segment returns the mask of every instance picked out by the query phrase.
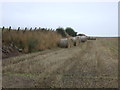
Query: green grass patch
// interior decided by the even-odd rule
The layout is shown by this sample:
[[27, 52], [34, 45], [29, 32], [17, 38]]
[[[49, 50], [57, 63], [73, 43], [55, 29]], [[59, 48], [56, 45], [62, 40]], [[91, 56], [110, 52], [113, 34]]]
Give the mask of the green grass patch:
[[16, 73], [8, 72], [4, 74], [13, 75], [13, 74], [19, 76], [32, 77], [36, 77], [36, 75], [35, 74], [27, 73]]

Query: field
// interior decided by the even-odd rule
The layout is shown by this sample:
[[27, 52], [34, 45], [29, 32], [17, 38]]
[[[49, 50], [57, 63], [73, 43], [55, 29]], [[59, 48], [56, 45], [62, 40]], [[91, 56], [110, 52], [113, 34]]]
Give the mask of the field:
[[97, 38], [97, 40], [88, 40], [87, 42], [83, 43], [76, 47], [68, 48], [56, 48], [39, 52], [32, 53], [30, 54], [26, 54], [21, 56], [13, 57], [6, 59], [5, 58], [2, 62], [3, 75], [2, 73], [2, 83], [4, 88], [30, 88], [39, 87], [50, 88], [48, 87], [55, 88], [104, 88], [117, 88], [118, 86], [118, 38]]

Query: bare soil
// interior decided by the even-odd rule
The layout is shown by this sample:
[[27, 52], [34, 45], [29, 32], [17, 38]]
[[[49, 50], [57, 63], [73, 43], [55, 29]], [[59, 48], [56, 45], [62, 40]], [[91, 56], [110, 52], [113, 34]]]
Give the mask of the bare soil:
[[117, 38], [97, 38], [97, 40], [91, 40], [84, 43], [81, 43], [79, 46], [71, 48], [60, 48], [49, 50], [47, 51], [34, 53], [10, 58], [3, 60], [2, 64], [3, 66], [2, 83], [4, 88], [32, 88], [36, 87], [43, 88], [50, 88], [48, 87], [55, 88], [118, 88], [118, 42]]

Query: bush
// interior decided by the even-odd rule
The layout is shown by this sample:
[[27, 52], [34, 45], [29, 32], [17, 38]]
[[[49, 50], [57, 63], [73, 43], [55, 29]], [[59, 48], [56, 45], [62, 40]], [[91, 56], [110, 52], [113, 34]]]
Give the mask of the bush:
[[87, 36], [84, 34], [78, 34], [78, 36]]
[[77, 32], [75, 32], [72, 28], [68, 27], [64, 30], [69, 34], [69, 35], [75, 37], [73, 36], [77, 36]]
[[64, 28], [59, 27], [59, 28], [56, 29], [57, 32], [63, 36], [61, 37], [67, 37], [67, 35], [64, 29]]
[[30, 53], [35, 50], [35, 46], [36, 47], [38, 43], [37, 39], [33, 38], [30, 38], [28, 41], [28, 49]]

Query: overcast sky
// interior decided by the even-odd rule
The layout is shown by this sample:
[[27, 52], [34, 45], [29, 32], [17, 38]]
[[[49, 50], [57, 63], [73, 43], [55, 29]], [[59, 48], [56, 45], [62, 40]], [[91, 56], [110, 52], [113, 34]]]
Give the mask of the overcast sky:
[[1, 26], [6, 26], [4, 27], [12, 26], [12, 28], [23, 27], [21, 28], [28, 27], [38, 27], [51, 28], [55, 29], [59, 27], [59, 26], [64, 28], [68, 27], [72, 27], [75, 31], [79, 33], [83, 33], [88, 35], [101, 36], [117, 36], [118, 34], [118, 3], [116, 2], [84, 2], [86, 3], [80, 2], [73, 2], [75, 3], [67, 2], [44, 2], [35, 2], [37, 3], [29, 2], [7, 2], [6, 3], [2, 3], [2, 25], [0, 25]]

